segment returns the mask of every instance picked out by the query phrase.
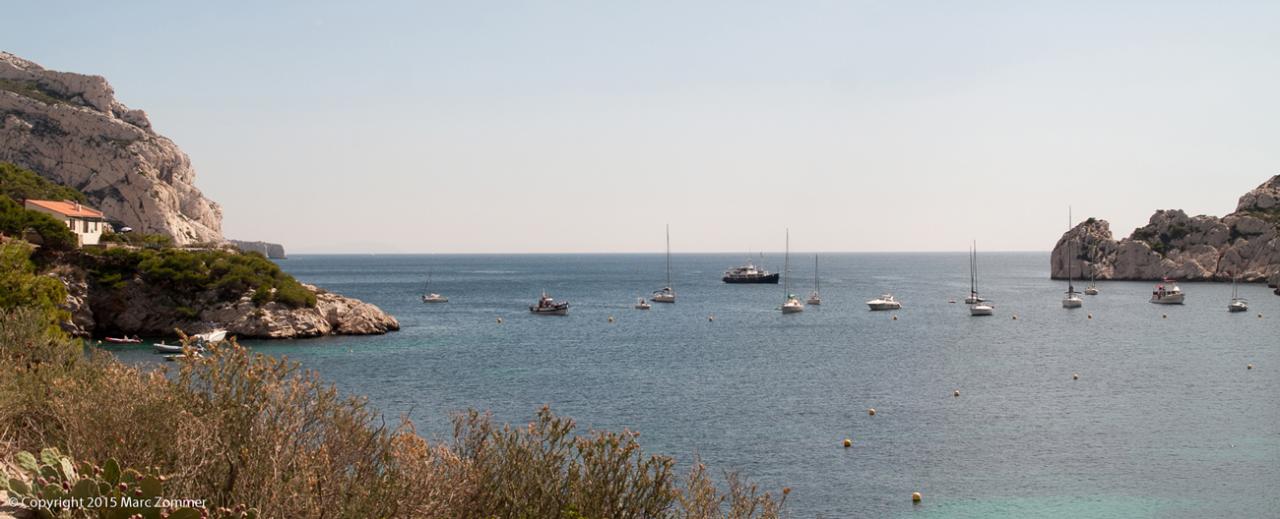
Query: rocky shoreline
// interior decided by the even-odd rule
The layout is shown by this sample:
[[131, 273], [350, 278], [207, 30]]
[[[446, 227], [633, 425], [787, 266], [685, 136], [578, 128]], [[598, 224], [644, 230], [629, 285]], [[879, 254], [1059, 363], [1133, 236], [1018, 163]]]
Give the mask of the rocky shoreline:
[[[1106, 220], [1091, 218], [1077, 225], [1058, 240], [1051, 254], [1051, 278], [1066, 279], [1069, 267], [1077, 278], [1095, 277], [1104, 280], [1157, 280], [1167, 277], [1187, 281], [1229, 281], [1235, 278], [1242, 282], [1265, 282], [1272, 286], [1280, 285], [1280, 174], [1240, 197], [1235, 211], [1223, 217], [1201, 215], [1189, 216], [1182, 210], [1157, 210], [1146, 226], [1138, 228], [1128, 237], [1116, 241]], [[1068, 243], [1073, 254], [1067, 257]]]
[[229, 300], [213, 291], [197, 293], [188, 301], [177, 301], [171, 289], [134, 282], [120, 288], [110, 288], [91, 282], [82, 268], [67, 264], [58, 266], [50, 274], [62, 281], [67, 290], [67, 298], [63, 307], [71, 317], [62, 326], [70, 335], [81, 337], [112, 335], [174, 336], [178, 329], [189, 334], [225, 329], [231, 335], [247, 339], [287, 339], [316, 337], [328, 335], [377, 335], [399, 330], [398, 320], [372, 304], [326, 291], [313, 285], [302, 284], [303, 288], [315, 295], [315, 307], [294, 307], [277, 302], [256, 303], [251, 291]]

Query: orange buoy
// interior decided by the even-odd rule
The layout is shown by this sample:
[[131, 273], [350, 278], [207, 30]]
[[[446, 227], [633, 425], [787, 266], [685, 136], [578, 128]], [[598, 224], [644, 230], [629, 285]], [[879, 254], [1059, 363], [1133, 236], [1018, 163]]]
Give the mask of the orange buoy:
[[922, 500], [922, 496], [920, 492], [913, 492], [911, 497], [913, 503], [920, 503]]
[[852, 440], [848, 438], [847, 438], [843, 440], [843, 447], [848, 448], [852, 447]]

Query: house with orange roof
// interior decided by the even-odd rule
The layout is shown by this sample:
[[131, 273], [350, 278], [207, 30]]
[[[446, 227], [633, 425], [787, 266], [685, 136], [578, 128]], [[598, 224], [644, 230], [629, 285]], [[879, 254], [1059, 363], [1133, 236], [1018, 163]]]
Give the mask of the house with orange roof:
[[63, 200], [59, 201], [49, 200], [39, 200], [27, 199], [24, 204], [25, 208], [48, 214], [61, 221], [77, 236], [79, 245], [98, 245], [105, 221], [104, 213], [75, 201]]

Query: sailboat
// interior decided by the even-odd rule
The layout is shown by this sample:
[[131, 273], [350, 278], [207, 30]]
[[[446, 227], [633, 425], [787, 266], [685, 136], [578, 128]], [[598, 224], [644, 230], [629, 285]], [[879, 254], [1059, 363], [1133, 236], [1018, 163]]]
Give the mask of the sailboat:
[[[429, 292], [421, 297], [424, 303], [447, 303], [448, 299], [447, 297], [437, 293]], [[431, 270], [428, 273], [427, 287], [430, 287], [431, 281]]]
[[666, 285], [661, 289], [656, 291], [651, 295], [650, 300], [657, 303], [674, 303], [676, 300], [676, 294], [672, 287], [671, 278], [670, 246], [669, 233], [669, 225], [668, 223], [666, 235]]
[[[1069, 237], [1067, 240], [1067, 254], [1066, 258], [1068, 267], [1068, 277], [1069, 281], [1068, 288], [1066, 295], [1062, 301], [1062, 307], [1069, 309], [1082, 307], [1084, 301], [1075, 290], [1073, 284], [1073, 276], [1072, 265], [1075, 259], [1073, 255], [1072, 242]], [[1069, 232], [1072, 218], [1071, 218], [1069, 209]]]
[[971, 288], [970, 295], [965, 301], [970, 307], [971, 316], [989, 316], [993, 315], [993, 304], [978, 296], [977, 283], [977, 270], [976, 247], [976, 240], [971, 249], [970, 259], [971, 277]]
[[781, 308], [782, 314], [798, 313], [804, 311], [804, 306], [798, 297], [790, 293], [789, 286], [790, 277], [789, 264], [789, 229], [787, 229], [786, 250], [784, 258], [784, 269], [782, 273], [784, 280], [784, 294], [786, 299]]
[[1083, 292], [1087, 295], [1098, 295], [1100, 292], [1096, 285], [1096, 278], [1097, 260], [1096, 256], [1098, 247], [1094, 246], [1090, 255], [1090, 282], [1088, 286]]
[[821, 298], [819, 292], [818, 263], [818, 256], [815, 254], [815, 266], [814, 289], [807, 300], [807, 304], [812, 305], [821, 305]]
[[1246, 299], [1238, 297], [1237, 277], [1233, 277], [1233, 290], [1231, 302], [1229, 303], [1228, 308], [1229, 312], [1244, 312], [1248, 310], [1248, 303]]

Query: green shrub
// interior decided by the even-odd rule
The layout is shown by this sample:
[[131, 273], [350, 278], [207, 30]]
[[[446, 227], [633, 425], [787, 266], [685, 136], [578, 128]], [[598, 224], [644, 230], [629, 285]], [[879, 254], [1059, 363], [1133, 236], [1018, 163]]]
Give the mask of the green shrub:
[[0, 162], [0, 195], [4, 195], [19, 203], [27, 199], [50, 200], [69, 200], [87, 203], [87, 197], [78, 190], [49, 181], [32, 171], [7, 162]]
[[193, 301], [197, 294], [213, 290], [223, 300], [236, 299], [252, 291], [254, 303], [260, 305], [273, 301], [295, 308], [312, 307], [316, 306], [316, 297], [293, 277], [281, 270], [277, 264], [257, 252], [240, 252], [220, 249], [206, 250], [114, 248], [85, 254], [85, 267], [100, 285], [117, 287], [136, 278], [149, 286], [173, 292], [175, 299]]
[[31, 260], [32, 246], [20, 240], [13, 240], [0, 244], [0, 310], [6, 310], [22, 307], [29, 308], [39, 313], [41, 321], [56, 329], [59, 323], [70, 316], [61, 307], [67, 296], [65, 287], [57, 278], [36, 274], [36, 266]]
[[[250, 352], [232, 342], [214, 345], [200, 358], [192, 354], [180, 359], [177, 374], [125, 365], [106, 353], [84, 357], [76, 344], [48, 333], [29, 309], [0, 313], [0, 389], [0, 423], [11, 424], [0, 447], [0, 457], [28, 466], [16, 453], [54, 447], [81, 460], [105, 460], [102, 473], [129, 473], [124, 467], [147, 467], [134, 478], [164, 475], [163, 495], [206, 500], [210, 509], [241, 504], [258, 509], [262, 517], [444, 517], [470, 519], [497, 517], [686, 518], [780, 518], [786, 494], [777, 499], [727, 473], [728, 491], [721, 492], [700, 463], [684, 478], [675, 477], [670, 458], [643, 455], [632, 432], [578, 434], [574, 422], [543, 408], [528, 427], [496, 426], [487, 415], [473, 411], [457, 416], [453, 442], [433, 445], [414, 433], [409, 422], [389, 429], [364, 399], [344, 397], [313, 372], [303, 372], [298, 364]], [[62, 467], [61, 454], [52, 452], [46, 465]]]

